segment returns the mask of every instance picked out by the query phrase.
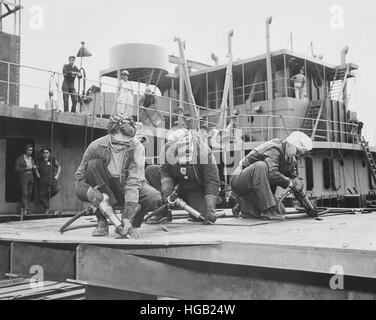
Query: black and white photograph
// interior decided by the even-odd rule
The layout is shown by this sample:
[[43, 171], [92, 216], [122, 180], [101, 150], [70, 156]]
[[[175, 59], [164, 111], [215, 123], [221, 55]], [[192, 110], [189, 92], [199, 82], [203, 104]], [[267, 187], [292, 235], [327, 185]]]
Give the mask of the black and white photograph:
[[376, 149], [375, 100], [376, 2], [372, 0], [106, 0], [0, 0], [0, 300], [105, 300], [138, 301], [128, 307], [127, 317], [134, 319], [201, 319], [211, 316], [238, 319], [247, 309], [242, 301], [281, 300], [376, 300]]

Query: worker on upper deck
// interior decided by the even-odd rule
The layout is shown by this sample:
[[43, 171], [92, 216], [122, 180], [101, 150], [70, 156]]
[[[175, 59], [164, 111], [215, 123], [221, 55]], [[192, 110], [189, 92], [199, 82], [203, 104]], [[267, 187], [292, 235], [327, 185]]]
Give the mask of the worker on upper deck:
[[90, 144], [75, 175], [75, 188], [76, 194], [80, 200], [91, 202], [95, 208], [100, 208], [95, 211], [98, 221], [98, 225], [92, 236], [106, 236], [108, 232], [108, 224], [105, 216], [107, 212], [102, 212], [102, 207], [107, 207], [107, 203], [103, 206], [104, 194], [109, 196], [109, 206], [121, 205], [124, 209], [122, 217], [122, 223], [124, 227], [124, 232], [121, 236], [127, 234], [132, 238], [138, 238], [137, 230], [141, 225], [145, 214], [158, 208], [161, 204], [161, 198], [159, 192], [145, 182], [145, 147], [135, 138], [136, 130], [132, 117], [115, 116], [111, 117], [108, 129], [108, 134]]
[[150, 86], [147, 86], [144, 94], [140, 98], [139, 104], [140, 110], [140, 120], [144, 125], [149, 126], [153, 125], [154, 127], [158, 127], [163, 121], [164, 123], [164, 118], [161, 114], [157, 109], [157, 98], [155, 93]]
[[129, 80], [129, 73], [126, 69], [121, 72], [121, 78], [118, 84], [117, 110], [117, 114], [118, 113], [122, 114], [125, 117], [131, 117], [133, 113], [133, 89], [132, 84]]
[[[179, 129], [171, 132], [167, 139], [167, 143], [162, 150], [160, 160], [162, 164], [159, 166], [150, 166], [146, 168], [146, 180], [155, 188], [160, 190], [164, 202], [167, 202], [168, 196], [172, 193], [175, 186], [179, 184], [179, 196], [190, 206], [202, 214], [205, 220], [203, 224], [207, 224], [211, 221], [215, 221], [215, 211], [220, 182], [218, 169], [213, 155], [209, 147], [187, 129]], [[168, 221], [172, 220], [171, 212], [167, 211], [156, 217], [154, 222]]]
[[68, 64], [64, 65], [63, 69], [64, 81], [62, 86], [63, 94], [64, 108], [64, 112], [69, 112], [69, 96], [71, 97], [72, 103], [71, 112], [75, 113], [78, 100], [77, 92], [75, 88], [75, 81], [76, 77], [81, 78], [82, 76], [78, 68], [74, 65], [75, 61], [75, 57], [70, 55]]
[[239, 208], [243, 217], [252, 217], [263, 218], [271, 220], [285, 220], [284, 215], [277, 210], [275, 192], [278, 186], [284, 188], [292, 187], [297, 191], [301, 191], [304, 187], [302, 181], [297, 178], [296, 171], [297, 162], [296, 157], [313, 149], [312, 139], [302, 132], [297, 131], [290, 134], [285, 140], [275, 139], [262, 144], [250, 152], [240, 163], [232, 179], [231, 184], [233, 192], [240, 198]]
[[300, 69], [299, 73], [293, 76], [290, 80], [294, 81], [295, 95], [296, 98], [299, 99], [304, 99], [304, 93], [306, 81], [306, 78], [304, 74], [304, 69]]

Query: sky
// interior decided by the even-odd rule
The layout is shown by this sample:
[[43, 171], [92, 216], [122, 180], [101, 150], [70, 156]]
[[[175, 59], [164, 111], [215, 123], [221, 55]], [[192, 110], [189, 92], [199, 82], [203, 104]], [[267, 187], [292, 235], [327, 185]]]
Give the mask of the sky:
[[376, 1], [372, 0], [299, 0], [170, 0], [108, 0], [104, 1], [90, 0], [23, 0], [21, 64], [36, 66], [45, 69], [60, 71], [68, 56], [76, 54], [83, 39], [93, 56], [84, 60], [84, 64], [88, 78], [98, 79], [100, 70], [108, 68], [110, 47], [123, 43], [152, 43], [165, 47], [170, 54], [178, 55], [178, 47], [173, 37], [177, 36], [186, 41], [186, 55], [189, 59], [211, 64], [210, 54], [214, 52], [219, 58], [220, 63], [227, 63], [227, 35], [230, 29], [234, 29], [233, 50], [235, 60], [251, 57], [265, 52], [265, 20], [267, 16], [274, 15], [271, 27], [271, 50], [277, 50], [289, 48], [289, 34], [293, 32], [293, 48], [297, 53], [310, 54], [309, 47], [312, 41], [315, 53], [324, 55], [324, 60], [335, 65], [340, 64], [340, 51], [345, 45], [349, 45], [348, 61], [359, 65], [358, 76], [351, 97], [351, 108], [358, 113], [359, 119], [364, 121], [367, 137], [375, 143], [376, 137], [375, 115], [373, 78], [376, 73], [374, 54], [376, 47]]

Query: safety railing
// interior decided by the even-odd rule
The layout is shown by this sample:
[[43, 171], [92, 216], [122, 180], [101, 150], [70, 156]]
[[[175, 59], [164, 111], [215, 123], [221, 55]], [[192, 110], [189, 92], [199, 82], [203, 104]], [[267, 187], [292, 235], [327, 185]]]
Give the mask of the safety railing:
[[[64, 77], [63, 73], [14, 63], [0, 60], [0, 101], [12, 105], [37, 108], [49, 110], [53, 108], [64, 113], [64, 95], [68, 96], [73, 96], [77, 103], [76, 113], [101, 117], [107, 117], [111, 114], [115, 113], [119, 105], [117, 98], [117, 92], [120, 86], [85, 78], [78, 79], [77, 91], [74, 93], [63, 91], [63, 83]], [[218, 120], [220, 115], [220, 111], [180, 101], [177, 99], [161, 96], [157, 96], [157, 111], [165, 117], [166, 127], [171, 128], [180, 115], [179, 112], [179, 107], [183, 107], [184, 119], [187, 121], [199, 121], [194, 115], [196, 109], [200, 118], [205, 117], [204, 123], [208, 126], [218, 126]], [[133, 103], [131, 103], [133, 110], [133, 114], [138, 122], [143, 111], [153, 111], [138, 104], [144, 92], [140, 90], [130, 90], [132, 95]], [[12, 88], [22, 89], [21, 102], [16, 99], [12, 99]], [[18, 80], [20, 74], [23, 81]], [[24, 99], [28, 103], [23, 103]]]
[[[302, 128], [305, 121], [311, 121], [313, 129], [316, 119], [291, 116], [286, 116], [247, 114], [249, 115], [238, 115], [236, 121], [237, 125], [235, 130], [241, 130], [243, 141], [247, 142], [258, 141], [266, 141], [275, 138], [284, 138], [294, 131], [304, 131], [309, 137], [312, 133], [312, 129]], [[317, 141], [328, 142], [337, 142], [354, 144], [358, 144], [359, 138], [361, 136], [361, 132], [359, 132], [359, 127], [356, 123], [352, 123], [337, 121], [321, 119], [315, 135]]]
[[[62, 90], [63, 78], [63, 73], [13, 63], [0, 60], [0, 97], [4, 93], [3, 102], [12, 105], [12, 90], [22, 89], [21, 99], [27, 99], [26, 105], [22, 102], [17, 105], [28, 107], [32, 106], [48, 110], [53, 108], [63, 112], [63, 95], [69, 93]], [[132, 94], [133, 100], [132, 107], [134, 116], [138, 122], [152, 122], [147, 119], [154, 117], [159, 127], [171, 129], [182, 115], [179, 111], [179, 107], [183, 108], [185, 121], [191, 122], [196, 129], [198, 120], [201, 126], [209, 128], [218, 128], [221, 111], [192, 104], [168, 97], [157, 96], [157, 102], [156, 109], [146, 108], [139, 105], [143, 93], [139, 90], [133, 90]], [[279, 137], [295, 130], [302, 130], [304, 121], [311, 122], [313, 127], [316, 119], [297, 117], [286, 117], [254, 114], [238, 115], [235, 128], [241, 131], [246, 140], [264, 141], [275, 137]], [[85, 79], [80, 80], [79, 93], [74, 94], [79, 102], [77, 113], [95, 117], [106, 117], [115, 112], [118, 106], [117, 95], [118, 86], [100, 81]], [[321, 119], [316, 134], [320, 136], [322, 141], [337, 142], [357, 143], [358, 128], [355, 124]], [[236, 87], [235, 91], [239, 89], [250, 95], [259, 93], [266, 95], [266, 82], [261, 82], [241, 87]], [[274, 80], [281, 83], [283, 92], [286, 92], [286, 77]], [[196, 119], [194, 109], [196, 109], [200, 119]], [[256, 90], [264, 86], [265, 90]], [[85, 82], [85, 92], [82, 87]], [[310, 129], [305, 129], [309, 135]], [[215, 94], [223, 92], [218, 90]], [[289, 90], [294, 88], [287, 86]], [[239, 96], [235, 94], [235, 98]]]

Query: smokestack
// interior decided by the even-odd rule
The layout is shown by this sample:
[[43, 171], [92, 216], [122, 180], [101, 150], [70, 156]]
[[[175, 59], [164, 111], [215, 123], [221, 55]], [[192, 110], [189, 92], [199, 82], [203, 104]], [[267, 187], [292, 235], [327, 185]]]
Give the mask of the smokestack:
[[270, 26], [272, 22], [273, 18], [273, 16], [269, 16], [266, 20], [266, 61], [267, 75], [268, 95], [268, 100], [272, 100], [273, 98], [273, 92], [272, 73], [271, 59], [270, 44]]
[[346, 46], [342, 49], [341, 54], [341, 65], [345, 65], [346, 63], [346, 57], [349, 50], [349, 46]]
[[214, 53], [211, 53], [211, 59], [215, 62], [215, 66], [218, 66], [219, 65], [218, 58]]

